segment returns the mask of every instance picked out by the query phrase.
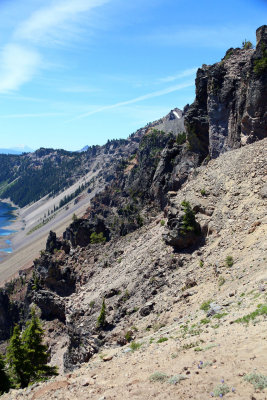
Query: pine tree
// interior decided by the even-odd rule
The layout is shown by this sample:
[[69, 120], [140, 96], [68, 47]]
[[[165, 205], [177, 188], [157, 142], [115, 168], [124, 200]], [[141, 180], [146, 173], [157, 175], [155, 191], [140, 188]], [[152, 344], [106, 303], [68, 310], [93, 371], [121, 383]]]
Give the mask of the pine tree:
[[97, 326], [100, 328], [104, 328], [106, 325], [106, 308], [105, 301], [103, 298], [102, 306], [99, 317], [98, 316], [97, 322]]
[[36, 315], [34, 308], [31, 313], [31, 320], [27, 322], [25, 331], [21, 334], [19, 327], [16, 324], [7, 351], [7, 360], [9, 364], [9, 369], [14, 382], [22, 388], [24, 388], [28, 386], [30, 382], [43, 380], [53, 375], [57, 375], [57, 368], [47, 365], [48, 359], [47, 346], [42, 343], [44, 332], [39, 319]]
[[14, 328], [12, 337], [11, 337], [9, 345], [7, 349], [7, 360], [9, 364], [9, 369], [13, 380], [17, 384], [22, 388], [24, 388], [28, 386], [30, 380], [28, 360], [27, 359], [25, 349], [22, 342], [19, 326], [17, 324]]
[[9, 377], [6, 372], [6, 369], [4, 359], [2, 355], [0, 353], [0, 395], [2, 395], [4, 393], [9, 391], [11, 385]]
[[181, 203], [181, 205], [183, 208], [184, 213], [183, 217], [181, 233], [185, 234], [188, 232], [193, 232], [196, 234], [200, 234], [200, 228], [196, 221], [195, 216], [195, 214], [189, 202], [185, 200]]
[[48, 351], [47, 346], [42, 343], [44, 335], [44, 331], [41, 325], [41, 323], [35, 312], [34, 308], [31, 313], [31, 320], [27, 323], [26, 328], [22, 335], [22, 339], [26, 353], [28, 362], [27, 366], [31, 381], [43, 380], [50, 376], [57, 375], [57, 368], [47, 365], [48, 359]]

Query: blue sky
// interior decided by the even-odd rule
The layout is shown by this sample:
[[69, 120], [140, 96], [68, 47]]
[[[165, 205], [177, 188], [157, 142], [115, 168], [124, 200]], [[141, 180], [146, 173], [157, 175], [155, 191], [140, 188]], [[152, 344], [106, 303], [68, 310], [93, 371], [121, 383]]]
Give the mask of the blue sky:
[[102, 144], [113, 138], [124, 138], [140, 127], [166, 114], [174, 107], [181, 108], [194, 100], [195, 91], [194, 82], [196, 69], [204, 63], [209, 64], [219, 61], [229, 47], [239, 47], [245, 38], [255, 43], [255, 29], [266, 22], [267, 4], [266, 0], [133, 0], [8, 0], [0, 0], [0, 149], [27, 145], [34, 149], [41, 147], [63, 148], [76, 151], [85, 145]]

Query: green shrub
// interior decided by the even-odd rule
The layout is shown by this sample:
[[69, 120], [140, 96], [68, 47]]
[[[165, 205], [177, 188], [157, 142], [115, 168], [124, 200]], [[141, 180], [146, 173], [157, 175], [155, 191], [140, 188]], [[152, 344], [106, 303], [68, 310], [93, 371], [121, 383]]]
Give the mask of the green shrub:
[[218, 280], [218, 285], [221, 286], [226, 282], [224, 281], [226, 281], [224, 277], [220, 276]]
[[162, 337], [158, 339], [157, 343], [162, 343], [168, 341], [168, 338], [166, 337]]
[[201, 259], [199, 262], [199, 267], [201, 267], [201, 269], [204, 265], [204, 263]]
[[73, 222], [77, 221], [78, 218], [77, 217], [75, 213], [72, 215], [72, 220]]
[[202, 196], [206, 196], [207, 193], [206, 192], [204, 188], [203, 189], [202, 188], [200, 192]]
[[229, 314], [227, 313], [218, 313], [214, 315], [213, 314], [213, 318], [220, 319]]
[[227, 384], [223, 383], [223, 384], [218, 385], [214, 390], [213, 392], [215, 397], [222, 397], [219, 395], [224, 395], [230, 392], [230, 389]]
[[125, 335], [125, 338], [128, 344], [130, 342], [133, 340], [133, 332], [131, 331], [127, 331]]
[[181, 232], [182, 234], [186, 234], [186, 232], [193, 232], [197, 234], [200, 234], [200, 228], [196, 221], [194, 212], [191, 207], [190, 203], [188, 201], [184, 200], [181, 204], [182, 207], [184, 212]]
[[211, 319], [205, 318], [201, 320], [200, 323], [205, 325], [209, 323], [211, 321], [209, 320]]
[[168, 378], [167, 374], [160, 372], [156, 372], [152, 374], [149, 378], [150, 381], [153, 382], [162, 382], [162, 383], [166, 381]]
[[266, 316], [267, 314], [267, 304], [260, 304], [256, 307], [258, 308], [253, 312], [234, 321], [235, 322], [240, 323], [244, 323], [248, 324], [249, 322], [254, 320], [259, 316], [263, 315]]
[[263, 49], [263, 53], [262, 57], [254, 61], [254, 66], [253, 71], [258, 75], [263, 75], [267, 70], [267, 49]]
[[210, 306], [210, 305], [212, 302], [212, 300], [208, 300], [208, 301], [203, 302], [200, 307], [200, 309], [206, 312], [209, 310]]
[[98, 234], [95, 232], [93, 232], [90, 236], [90, 243], [93, 244], [100, 243], [104, 243], [106, 242], [106, 238], [104, 237], [103, 232], [101, 232]]
[[138, 350], [142, 345], [142, 343], [134, 342], [135, 341], [131, 342], [130, 349], [133, 351]]
[[225, 61], [229, 59], [233, 53], [233, 48], [231, 48], [227, 50], [225, 55], [223, 59]]
[[252, 384], [253, 384], [254, 388], [257, 389], [262, 390], [267, 387], [267, 376], [264, 375], [259, 373], [254, 372], [244, 376], [244, 380]]
[[161, 226], [164, 226], [165, 224], [165, 220], [161, 220], [160, 222]]
[[253, 46], [252, 42], [248, 41], [245, 39], [242, 43], [242, 48], [245, 49], [253, 49], [254, 46]]
[[99, 328], [103, 328], [105, 327], [107, 322], [106, 321], [106, 309], [105, 300], [103, 299], [102, 305], [101, 309], [100, 314], [97, 320], [97, 327]]
[[227, 256], [225, 260], [226, 266], [228, 267], [232, 267], [234, 263], [233, 257], [231, 256]]
[[168, 383], [171, 384], [176, 385], [176, 384], [181, 382], [183, 380], [187, 379], [184, 375], [178, 374], [179, 375], [175, 375], [170, 378], [169, 377]]
[[186, 132], [181, 132], [183, 133], [179, 133], [176, 139], [176, 143], [179, 145], [183, 145], [186, 141]]

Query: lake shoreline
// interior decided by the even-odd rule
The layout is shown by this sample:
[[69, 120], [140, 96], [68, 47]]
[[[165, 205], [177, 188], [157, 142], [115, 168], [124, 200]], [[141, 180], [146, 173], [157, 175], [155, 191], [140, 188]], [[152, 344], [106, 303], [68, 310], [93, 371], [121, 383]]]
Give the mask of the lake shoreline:
[[[7, 222], [7, 224], [2, 227], [3, 231], [7, 230], [7, 234], [0, 236], [0, 264], [10, 257], [12, 253], [16, 250], [16, 246], [14, 242], [15, 238], [18, 236], [22, 229], [23, 225], [21, 218], [21, 209], [9, 199], [0, 199], [0, 203], [6, 204], [11, 207], [10, 213], [11, 217]], [[7, 251], [2, 251], [4, 249]]]

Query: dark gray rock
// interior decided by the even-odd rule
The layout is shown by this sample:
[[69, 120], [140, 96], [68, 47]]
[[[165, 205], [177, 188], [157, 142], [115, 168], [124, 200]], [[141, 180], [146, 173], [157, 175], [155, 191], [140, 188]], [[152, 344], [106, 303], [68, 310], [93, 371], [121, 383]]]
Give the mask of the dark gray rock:
[[264, 184], [260, 190], [260, 194], [262, 198], [267, 198], [267, 184]]
[[109, 229], [105, 225], [103, 217], [99, 217], [92, 220], [82, 219], [78, 219], [71, 224], [66, 230], [63, 234], [63, 238], [71, 242], [72, 246], [77, 247], [75, 246], [86, 247], [90, 242], [90, 237], [93, 232], [98, 234], [102, 232], [104, 237], [109, 241], [110, 235]]
[[50, 320], [57, 319], [65, 323], [66, 318], [65, 311], [65, 303], [63, 299], [59, 296], [49, 291], [44, 290], [40, 290], [34, 293], [32, 298], [34, 303], [40, 308], [41, 312], [41, 318], [46, 320]]
[[207, 317], [213, 316], [214, 315], [220, 312], [221, 310], [221, 306], [215, 303], [212, 303], [211, 302], [210, 307], [207, 313]]
[[143, 317], [144, 317], [150, 314], [153, 310], [155, 303], [153, 302], [149, 302], [147, 303], [140, 309], [139, 314]]
[[46, 251], [52, 254], [53, 254], [55, 250], [59, 250], [61, 248], [61, 244], [60, 240], [57, 239], [56, 234], [55, 232], [51, 231], [50, 231], [47, 239], [46, 246]]
[[35, 271], [38, 280], [41, 287], [50, 289], [60, 296], [64, 297], [70, 295], [75, 291], [76, 283], [76, 276], [74, 272], [70, 266], [64, 264], [60, 261], [53, 260], [51, 255], [49, 255], [46, 253], [38, 259], [34, 261]]
[[184, 249], [189, 247], [199, 242], [202, 238], [200, 225], [195, 221], [193, 225], [186, 228], [184, 225], [184, 219], [185, 213], [184, 209], [180, 208], [180, 210], [176, 210], [176, 212], [174, 208], [171, 208], [168, 214], [168, 219], [166, 228], [163, 234], [163, 238], [167, 245], [172, 246], [177, 249]]

